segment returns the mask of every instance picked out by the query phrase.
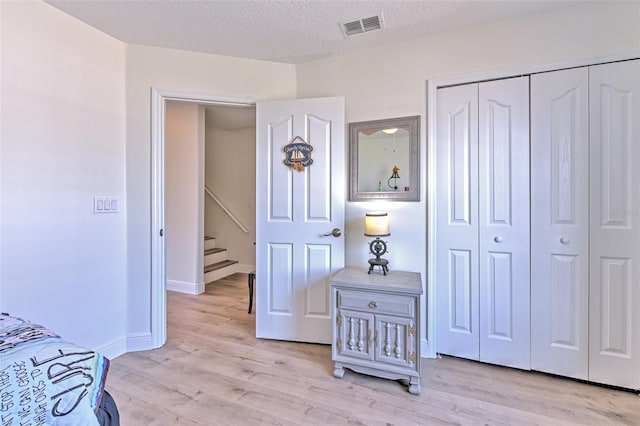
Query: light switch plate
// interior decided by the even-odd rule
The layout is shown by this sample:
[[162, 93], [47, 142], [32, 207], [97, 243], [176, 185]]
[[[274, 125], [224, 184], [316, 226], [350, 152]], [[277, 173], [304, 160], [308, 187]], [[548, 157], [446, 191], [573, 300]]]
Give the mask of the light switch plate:
[[106, 213], [119, 213], [119, 197], [99, 196], [95, 196], [93, 200], [94, 212], [95, 214]]

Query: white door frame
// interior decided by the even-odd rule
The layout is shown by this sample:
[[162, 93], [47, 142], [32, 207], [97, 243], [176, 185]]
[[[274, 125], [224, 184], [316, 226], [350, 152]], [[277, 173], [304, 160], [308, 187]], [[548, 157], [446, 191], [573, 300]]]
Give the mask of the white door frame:
[[[152, 348], [161, 347], [166, 341], [166, 280], [165, 257], [165, 238], [160, 235], [161, 230], [164, 234], [165, 220], [165, 106], [167, 101], [179, 101], [199, 104], [237, 106], [255, 106], [257, 99], [237, 98], [180, 92], [152, 88], [151, 115], [151, 274], [151, 338]], [[199, 224], [199, 233], [204, 236], [203, 224]], [[204, 198], [203, 187], [199, 195]]]
[[469, 74], [431, 79], [426, 81], [427, 87], [426, 103], [427, 107], [427, 165], [428, 169], [427, 178], [427, 278], [427, 290], [426, 341], [422, 346], [422, 356], [430, 358], [436, 358], [435, 322], [436, 318], [436, 297], [435, 242], [437, 230], [435, 221], [436, 201], [436, 141], [437, 137], [436, 128], [436, 114], [437, 108], [436, 95], [438, 88], [442, 87], [500, 79], [557, 70], [639, 58], [640, 49], [622, 54], [597, 57], [552, 64], [520, 67]]

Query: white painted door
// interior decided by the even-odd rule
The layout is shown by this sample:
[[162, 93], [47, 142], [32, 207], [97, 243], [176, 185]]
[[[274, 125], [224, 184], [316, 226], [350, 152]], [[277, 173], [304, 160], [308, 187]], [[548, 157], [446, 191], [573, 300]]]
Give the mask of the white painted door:
[[475, 360], [479, 360], [479, 295], [478, 268], [478, 100], [478, 84], [469, 84], [437, 90], [437, 106], [436, 129], [437, 133], [436, 156], [436, 200], [436, 339], [437, 352]]
[[530, 214], [529, 179], [529, 77], [520, 77], [479, 84], [479, 240], [480, 324], [480, 361], [526, 369], [530, 369]]
[[529, 142], [528, 77], [438, 89], [437, 104], [436, 238], [436, 352], [505, 365], [528, 369], [530, 365], [530, 313], [529, 198]]
[[640, 60], [636, 60], [590, 67], [590, 266], [589, 380], [635, 389], [640, 387]]
[[589, 96], [588, 67], [538, 74], [531, 77], [531, 250], [532, 254], [531, 289], [531, 369], [586, 380], [588, 379], [588, 321], [589, 287], [589, 122], [588, 114]]
[[[330, 275], [344, 266], [344, 212], [345, 194], [344, 97], [259, 102], [256, 109], [257, 117], [257, 152], [256, 278], [256, 337], [330, 344], [331, 340], [331, 308]], [[314, 162], [299, 172], [286, 165], [284, 147], [298, 136], [312, 146], [311, 157]]]

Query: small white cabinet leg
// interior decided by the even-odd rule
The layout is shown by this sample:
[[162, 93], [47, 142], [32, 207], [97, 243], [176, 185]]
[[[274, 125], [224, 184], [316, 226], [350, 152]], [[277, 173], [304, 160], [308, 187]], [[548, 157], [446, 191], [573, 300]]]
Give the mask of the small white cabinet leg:
[[416, 377], [411, 377], [408, 389], [409, 393], [416, 395], [419, 395], [421, 391], [420, 378]]
[[344, 375], [344, 369], [340, 363], [335, 363], [335, 366], [333, 374], [335, 378], [342, 378]]

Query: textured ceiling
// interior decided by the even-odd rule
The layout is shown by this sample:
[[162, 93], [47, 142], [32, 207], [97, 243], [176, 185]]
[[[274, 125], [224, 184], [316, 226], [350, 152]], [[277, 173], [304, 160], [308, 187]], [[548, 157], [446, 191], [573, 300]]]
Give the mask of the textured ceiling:
[[[53, 6], [126, 43], [170, 48], [287, 63], [300, 63], [341, 54], [385, 43], [404, 41], [423, 36], [576, 4], [576, 0], [545, 1], [541, 0], [510, 0], [490, 1], [428, 0], [416, 1], [402, 0], [368, 1], [346, 0], [338, 1], [326, 0], [53, 0], [46, 0]], [[384, 29], [344, 38], [340, 23], [380, 15], [384, 18]]]

